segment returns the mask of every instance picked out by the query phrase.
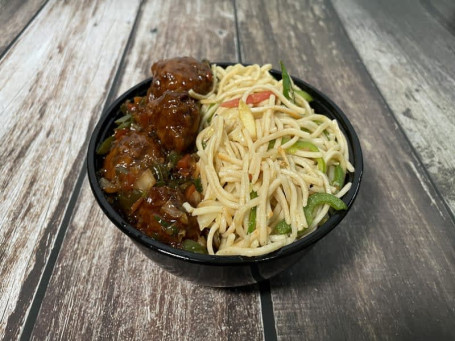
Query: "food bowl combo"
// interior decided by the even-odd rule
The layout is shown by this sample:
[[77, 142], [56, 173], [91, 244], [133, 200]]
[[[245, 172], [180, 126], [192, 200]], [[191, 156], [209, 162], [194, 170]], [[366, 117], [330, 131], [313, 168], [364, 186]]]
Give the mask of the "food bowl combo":
[[[94, 196], [105, 214], [120, 231], [130, 238], [137, 247], [149, 258], [164, 269], [177, 276], [202, 285], [217, 287], [230, 287], [248, 285], [270, 278], [285, 270], [304, 257], [305, 253], [319, 240], [325, 236], [339, 224], [352, 206], [358, 192], [363, 170], [363, 162], [361, 148], [356, 132], [344, 113], [324, 94], [312, 86], [297, 78], [292, 77], [294, 84], [312, 96], [311, 106], [315, 112], [336, 120], [347, 141], [349, 152], [349, 160], [355, 169], [353, 173], [346, 173], [346, 182], [351, 182], [352, 186], [342, 198], [343, 202], [347, 205], [347, 209], [332, 212], [326, 221], [315, 230], [290, 244], [270, 253], [259, 256], [224, 256], [194, 253], [165, 244], [146, 235], [127, 222], [125, 218], [115, 209], [108, 199], [106, 194], [100, 186], [100, 178], [99, 171], [103, 166], [104, 157], [96, 152], [101, 143], [113, 134], [116, 125], [115, 121], [122, 116], [121, 106], [126, 101], [138, 96], [145, 96], [152, 82], [152, 78], [147, 79], [128, 90], [113, 103], [109, 107], [102, 115], [92, 134], [88, 150], [87, 161], [88, 177]], [[276, 70], [270, 70], [271, 75], [277, 79], [281, 79], [282, 73]], [[222, 67], [228, 67], [234, 63], [215, 63]]]

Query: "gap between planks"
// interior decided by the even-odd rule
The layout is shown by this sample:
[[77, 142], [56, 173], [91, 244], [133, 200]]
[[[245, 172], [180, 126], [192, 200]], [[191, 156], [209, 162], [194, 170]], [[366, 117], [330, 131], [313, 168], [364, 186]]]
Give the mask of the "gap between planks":
[[[61, 248], [76, 205], [77, 200], [81, 192], [83, 181], [87, 173], [86, 168], [86, 158], [85, 158], [75, 186], [71, 195], [70, 200], [65, 212], [64, 217], [57, 234], [54, 245], [52, 249], [44, 270], [43, 274], [39, 283], [28, 314], [24, 323], [20, 339], [25, 341], [30, 339], [36, 321], [48, 286]], [[121, 72], [127, 52], [131, 44], [132, 38], [136, 31], [138, 18], [145, 0], [142, 0], [138, 8], [133, 25], [120, 61], [119, 65], [117, 69], [104, 106], [102, 112], [103, 114], [111, 103], [116, 92], [118, 78], [120, 77]], [[86, 149], [91, 135], [90, 134], [83, 145], [83, 149]], [[36, 17], [34, 16], [32, 20]]]

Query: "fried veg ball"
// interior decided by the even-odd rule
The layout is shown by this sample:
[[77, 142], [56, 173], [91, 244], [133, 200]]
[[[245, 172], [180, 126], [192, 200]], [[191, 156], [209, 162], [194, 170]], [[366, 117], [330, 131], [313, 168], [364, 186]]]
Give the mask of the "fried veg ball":
[[121, 130], [116, 133], [116, 139], [110, 151], [104, 160], [103, 177], [112, 183], [112, 191], [125, 190], [131, 190], [135, 181], [141, 172], [157, 162], [161, 163], [164, 162], [164, 155], [159, 144], [145, 132], [138, 132], [130, 130]]
[[179, 153], [183, 152], [189, 148], [194, 142], [197, 135], [200, 119], [200, 114], [197, 102], [189, 96], [187, 92], [172, 92], [168, 91], [158, 98], [148, 102], [146, 106], [133, 112], [133, 117], [144, 130], [151, 134], [155, 134], [158, 138], [165, 149], [169, 151], [173, 150]]
[[132, 217], [136, 223], [136, 227], [147, 235], [155, 239], [174, 246], [178, 246], [183, 239], [192, 239], [197, 241], [200, 233], [196, 218], [186, 213], [182, 206], [184, 199], [180, 191], [178, 190], [163, 186], [164, 187], [153, 187], [149, 192], [146, 198], [135, 212]]
[[151, 69], [153, 78], [153, 82], [148, 92], [148, 99], [157, 98], [164, 94], [167, 91], [177, 91], [179, 92], [188, 91], [192, 88], [196, 93], [205, 94], [209, 92], [212, 86], [213, 76], [208, 62], [201, 62], [191, 57], [178, 57], [170, 59], [161, 60], [153, 64]]

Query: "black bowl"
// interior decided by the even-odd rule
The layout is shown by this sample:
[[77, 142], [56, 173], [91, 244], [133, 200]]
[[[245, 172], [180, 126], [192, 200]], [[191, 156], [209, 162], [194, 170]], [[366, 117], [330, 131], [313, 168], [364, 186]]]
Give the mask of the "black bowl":
[[[315, 231], [287, 246], [267, 255], [251, 257], [239, 256], [214, 256], [193, 253], [171, 247], [147, 236], [129, 224], [122, 217], [107, 200], [104, 193], [100, 187], [98, 171], [103, 167], [103, 156], [97, 155], [95, 151], [102, 141], [112, 134], [116, 126], [114, 121], [123, 115], [120, 110], [121, 103], [136, 96], [144, 96], [151, 83], [151, 78], [140, 83], [123, 94], [105, 111], [94, 130], [89, 144], [87, 164], [89, 181], [95, 197], [103, 211], [112, 222], [135, 243], [144, 254], [164, 269], [175, 275], [202, 285], [217, 287], [231, 287], [252, 284], [269, 278], [288, 268], [303, 257], [304, 253], [316, 242], [326, 235], [340, 223], [353, 203], [358, 192], [363, 170], [363, 162], [361, 148], [358, 138], [350, 122], [341, 110], [325, 95], [310, 85], [297, 78], [292, 77], [295, 84], [310, 94], [314, 100], [310, 103], [316, 112], [337, 120], [340, 127], [347, 139], [350, 152], [350, 161], [355, 168], [355, 173], [347, 175], [347, 181], [352, 182], [352, 187], [342, 199], [348, 205], [348, 210], [336, 212], [322, 225]], [[281, 80], [281, 72], [272, 69], [271, 74], [276, 78]], [[221, 66], [226, 67], [234, 64], [230, 63], [216, 63]]]

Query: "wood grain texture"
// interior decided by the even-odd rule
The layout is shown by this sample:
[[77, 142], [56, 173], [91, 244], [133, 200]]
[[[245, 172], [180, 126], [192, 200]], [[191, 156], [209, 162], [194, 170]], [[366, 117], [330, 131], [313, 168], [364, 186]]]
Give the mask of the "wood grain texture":
[[168, 273], [157, 266], [142, 254], [125, 235], [113, 226], [96, 204], [86, 181], [58, 260], [38, 318], [32, 336], [34, 340], [54, 339], [69, 340], [200, 340], [204, 339], [213, 340], [257, 340], [262, 338], [260, 303], [256, 288], [228, 290], [209, 288], [191, 284]]
[[0, 56], [4, 53], [7, 48], [28, 24], [47, 0], [33, 0], [27, 1], [16, 0], [12, 1], [0, 1], [0, 24], [2, 33], [0, 36]]
[[[32, 336], [34, 340], [51, 339], [193, 340], [209, 339], [256, 340], [263, 338], [259, 294], [256, 287], [246, 289], [226, 290], [207, 288], [191, 284], [164, 271], [145, 257], [108, 219], [97, 206], [87, 182], [85, 182], [40, 311]], [[178, 1], [146, 1], [142, 6], [131, 46], [128, 46], [124, 64], [120, 68], [121, 75], [117, 84], [118, 94], [148, 77], [151, 64], [159, 58], [188, 55], [213, 59], [225, 58], [235, 61], [235, 33], [234, 10], [230, 1], [212, 3]], [[169, 18], [178, 18], [179, 23], [168, 25]]]
[[[272, 62], [276, 67], [282, 59], [291, 73], [315, 85], [330, 96], [345, 112], [358, 132], [363, 149], [365, 172], [360, 194], [352, 210], [340, 226], [316, 245], [292, 270], [271, 280], [271, 289], [278, 340], [316, 340], [431, 339], [446, 340], [455, 338], [455, 225], [406, 139], [362, 64], [329, 1], [269, 1], [265, 7], [257, 2], [238, 2], [239, 33], [242, 54], [245, 62]], [[270, 44], [253, 43], [263, 41], [270, 36]]]
[[440, 1], [431, 1], [423, 0], [419, 2], [410, 0], [397, 1], [391, 0], [375, 2], [352, 0], [334, 0], [334, 4], [349, 35], [376, 84], [402, 127], [450, 208], [455, 215], [455, 108], [453, 104], [455, 99], [455, 2], [450, 0]]
[[66, 3], [55, 1], [46, 6], [0, 63], [0, 115], [1, 119], [0, 134], [2, 145], [0, 152], [0, 246], [0, 336], [10, 341], [19, 335], [53, 245], [77, 177], [82, 167], [89, 134], [103, 105], [112, 81], [112, 75], [117, 68], [137, 12], [138, 2], [108, 6], [94, 1]]

